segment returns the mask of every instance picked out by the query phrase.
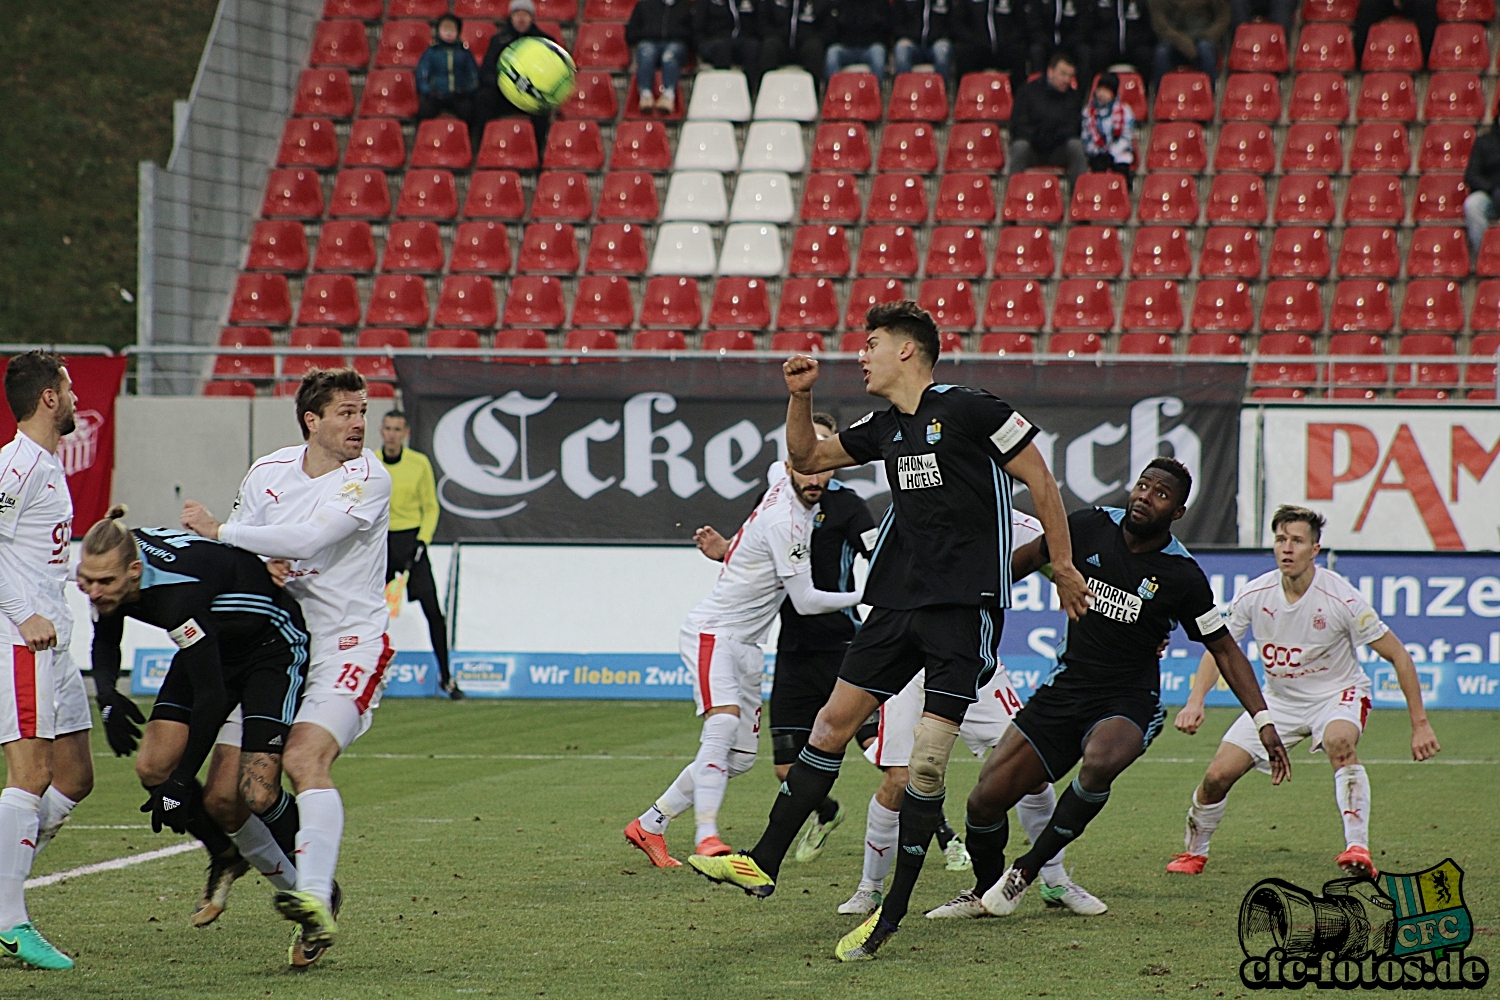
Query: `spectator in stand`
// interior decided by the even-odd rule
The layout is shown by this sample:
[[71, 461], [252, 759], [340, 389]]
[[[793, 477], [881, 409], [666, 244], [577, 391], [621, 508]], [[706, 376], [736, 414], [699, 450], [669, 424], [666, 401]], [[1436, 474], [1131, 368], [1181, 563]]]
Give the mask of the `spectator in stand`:
[[1134, 136], [1135, 120], [1133, 112], [1119, 96], [1119, 77], [1113, 71], [1102, 74], [1096, 85], [1093, 98], [1084, 109], [1082, 119], [1082, 139], [1090, 170], [1094, 172], [1115, 172], [1124, 176], [1128, 191], [1131, 170], [1134, 160]]
[[762, 0], [762, 21], [761, 66], [763, 71], [790, 65], [800, 65], [822, 84], [825, 50], [824, 35], [829, 26], [832, 0]]
[[1439, 22], [1436, 0], [1360, 0], [1353, 28], [1353, 39], [1357, 61], [1362, 60], [1369, 29], [1377, 22], [1393, 17], [1405, 18], [1414, 22], [1418, 31], [1425, 65], [1431, 49], [1436, 29]]
[[1217, 74], [1218, 52], [1230, 23], [1229, 0], [1151, 0], [1152, 25], [1159, 40], [1155, 52], [1155, 79], [1159, 84], [1160, 78], [1179, 65], [1188, 65], [1207, 74], [1212, 86]]
[[914, 64], [924, 62], [933, 64], [936, 71], [944, 77], [949, 91], [953, 89], [954, 49], [950, 28], [952, 0], [894, 0], [894, 33], [896, 37], [894, 48], [894, 72], [898, 74], [911, 72]]
[[1477, 263], [1480, 247], [1487, 229], [1500, 215], [1500, 122], [1476, 138], [1464, 176], [1464, 183], [1472, 193], [1468, 195], [1463, 205], [1472, 261]]
[[1075, 73], [1086, 81], [1092, 79], [1092, 47], [1096, 38], [1094, 10], [1097, 0], [1031, 0], [1026, 6], [1031, 67], [1035, 72], [1045, 65], [1050, 67], [1050, 55], [1058, 51], [1066, 53]]
[[696, 0], [691, 5], [695, 48], [702, 60], [717, 69], [726, 70], [737, 64], [745, 73], [752, 96], [758, 94], [761, 76], [761, 29], [759, 13], [760, 0]]
[[826, 54], [826, 75], [828, 79], [847, 66], [862, 63], [868, 65], [876, 77], [883, 82], [891, 29], [891, 0], [834, 0], [830, 15], [829, 44]]
[[[637, 85], [640, 92], [640, 106], [642, 113], [656, 110], [669, 116], [674, 110], [678, 83], [683, 67], [687, 62], [692, 35], [692, 12], [689, 0], [638, 0], [626, 28], [626, 42], [635, 47]], [[662, 94], [658, 101], [654, 96], [655, 78], [659, 67], [662, 80]]]
[[1088, 169], [1088, 162], [1079, 128], [1084, 97], [1076, 87], [1076, 66], [1068, 52], [1053, 52], [1043, 76], [1026, 84], [1017, 95], [1011, 121], [1010, 165], [1013, 175], [1040, 163], [1065, 167], [1070, 183]]
[[[1151, 74], [1157, 38], [1151, 26], [1147, 0], [1096, 0], [1094, 15], [1095, 26], [1092, 50], [1092, 66], [1100, 70], [1123, 64], [1130, 65], [1143, 76]], [[1295, 0], [1272, 0], [1276, 3], [1291, 3]]]
[[993, 69], [1010, 74], [1013, 93], [1025, 85], [1028, 36], [1024, 0], [954, 0], [957, 42], [955, 49], [956, 72], [960, 78], [969, 73]]
[[545, 150], [551, 119], [549, 114], [527, 115], [509, 102], [498, 90], [498, 59], [505, 48], [523, 36], [541, 37], [557, 41], [535, 24], [535, 0], [511, 0], [507, 19], [499, 23], [497, 34], [492, 37], [479, 70], [480, 85], [478, 102], [481, 125], [496, 118], [521, 116], [530, 117], [539, 150]]
[[448, 112], [463, 121], [469, 130], [472, 149], [477, 147], [482, 129], [476, 106], [476, 97], [479, 86], [479, 73], [473, 56], [461, 40], [462, 25], [459, 17], [446, 13], [436, 21], [434, 42], [423, 54], [416, 68], [415, 81], [418, 97], [418, 121], [424, 121]]

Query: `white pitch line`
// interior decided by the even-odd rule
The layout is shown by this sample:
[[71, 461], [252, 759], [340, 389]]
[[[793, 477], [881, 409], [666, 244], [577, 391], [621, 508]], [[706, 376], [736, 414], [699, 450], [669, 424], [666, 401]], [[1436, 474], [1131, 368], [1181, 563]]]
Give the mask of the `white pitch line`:
[[[578, 760], [587, 761], [678, 761], [693, 759], [687, 755], [618, 755], [596, 754], [412, 754], [390, 753], [343, 753], [340, 758], [371, 760], [487, 760], [550, 761]], [[1487, 766], [1500, 765], [1500, 759], [1444, 759], [1440, 757], [1424, 762], [1418, 762], [1407, 759], [1363, 759], [1362, 764], [1397, 765], [1410, 765], [1425, 763], [1459, 766]], [[1153, 757], [1147, 756], [1136, 762], [1182, 764], [1208, 763], [1209, 758]], [[966, 762], [979, 763], [978, 758], [957, 757], [953, 762]]]
[[23, 887], [30, 889], [51, 885], [71, 878], [109, 871], [117, 870], [143, 863], [192, 851], [202, 846], [197, 840], [134, 855], [117, 858], [39, 877], [26, 880]]

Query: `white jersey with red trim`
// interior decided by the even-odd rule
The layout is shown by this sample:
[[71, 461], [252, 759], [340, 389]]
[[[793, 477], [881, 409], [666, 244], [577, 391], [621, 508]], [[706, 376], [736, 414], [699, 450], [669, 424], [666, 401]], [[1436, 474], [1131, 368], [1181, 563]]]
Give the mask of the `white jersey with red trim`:
[[246, 476], [228, 521], [253, 526], [308, 522], [324, 504], [361, 521], [359, 529], [309, 558], [294, 560], [287, 589], [300, 603], [312, 641], [312, 662], [316, 664], [356, 646], [378, 640], [386, 631], [390, 615], [384, 598], [387, 535], [392, 485], [390, 475], [372, 451], [364, 448], [360, 456], [313, 480], [303, 469], [306, 445], [284, 448], [257, 461]]
[[805, 507], [787, 477], [774, 482], [731, 541], [713, 591], [692, 610], [684, 627], [695, 632], [720, 632], [751, 644], [762, 642], [776, 616], [785, 597], [784, 579], [810, 571], [810, 537], [818, 506]]
[[1368, 686], [1368, 679], [1357, 659], [1356, 646], [1376, 641], [1389, 630], [1357, 589], [1337, 573], [1318, 567], [1306, 592], [1294, 603], [1289, 603], [1281, 584], [1282, 573], [1275, 569], [1248, 583], [1234, 600], [1228, 625], [1236, 642], [1243, 642], [1247, 633], [1253, 634], [1264, 669], [1264, 691], [1268, 698], [1295, 703], [1321, 702], [1351, 687]]
[[36, 613], [51, 621], [57, 634], [57, 649], [68, 648], [73, 622], [65, 596], [69, 578], [69, 547], [72, 531], [73, 506], [64, 470], [59, 459], [18, 430], [14, 439], [0, 450], [0, 574], [6, 582], [4, 612], [0, 614], [0, 643], [22, 644], [16, 626]]

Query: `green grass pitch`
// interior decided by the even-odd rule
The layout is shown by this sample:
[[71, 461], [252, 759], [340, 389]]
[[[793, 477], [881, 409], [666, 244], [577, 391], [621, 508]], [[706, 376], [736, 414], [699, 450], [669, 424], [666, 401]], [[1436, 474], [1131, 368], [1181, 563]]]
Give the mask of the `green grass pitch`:
[[[1186, 800], [1233, 713], [1214, 709], [1198, 738], [1168, 730], [1116, 786], [1110, 804], [1067, 855], [1075, 878], [1110, 904], [1110, 913], [1093, 919], [1045, 910], [1032, 893], [1012, 919], [935, 924], [919, 915], [970, 883], [930, 863], [914, 898], [912, 916], [876, 962], [845, 967], [830, 958], [834, 941], [858, 921], [833, 912], [858, 884], [865, 803], [877, 782], [876, 770], [850, 753], [836, 791], [849, 817], [814, 864], [787, 863], [776, 895], [760, 902], [682, 869], [656, 871], [620, 838], [624, 823], [650, 804], [695, 750], [698, 727], [686, 703], [388, 701], [372, 729], [334, 769], [348, 812], [340, 874], [347, 895], [341, 942], [316, 969], [296, 975], [282, 965], [291, 929], [271, 911], [268, 886], [254, 874], [238, 882], [226, 913], [211, 929], [193, 930], [186, 920], [201, 890], [202, 853], [194, 852], [36, 889], [28, 897], [37, 926], [79, 961], [70, 974], [0, 967], [0, 998], [370, 998], [374, 997], [739, 998], [1249, 996], [1237, 980], [1236, 913], [1244, 892], [1261, 877], [1280, 876], [1312, 890], [1338, 874], [1331, 861], [1343, 844], [1326, 760], [1293, 750], [1293, 782], [1279, 789], [1252, 775], [1236, 790], [1204, 876], [1167, 877], [1162, 866], [1180, 847]], [[1403, 712], [1376, 712], [1360, 750], [1372, 764], [1374, 852], [1383, 869], [1413, 872], [1451, 855], [1466, 872], [1465, 894], [1478, 930], [1471, 952], [1499, 960], [1496, 814], [1491, 790], [1500, 776], [1500, 712], [1441, 712], [1433, 716], [1446, 763], [1407, 765], [1409, 733]], [[180, 842], [146, 830], [130, 761], [109, 757], [100, 737], [97, 788], [34, 868], [42, 875]], [[726, 841], [746, 847], [758, 836], [775, 790], [768, 743], [755, 770], [731, 783], [722, 817]], [[956, 826], [979, 766], [959, 748], [952, 766], [948, 811]], [[679, 858], [691, 850], [692, 818], [684, 816], [668, 834]], [[1011, 855], [1025, 843], [1013, 820]]]

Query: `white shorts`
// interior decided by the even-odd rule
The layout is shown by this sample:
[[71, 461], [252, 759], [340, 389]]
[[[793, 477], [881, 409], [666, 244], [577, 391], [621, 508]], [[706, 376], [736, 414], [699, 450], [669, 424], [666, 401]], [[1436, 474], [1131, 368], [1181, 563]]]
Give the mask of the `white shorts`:
[[[1273, 722], [1283, 743], [1289, 749], [1310, 737], [1313, 741], [1309, 753], [1315, 753], [1323, 750], [1323, 735], [1327, 725], [1334, 720], [1348, 721], [1362, 732], [1372, 704], [1370, 685], [1367, 681], [1350, 687], [1322, 702], [1300, 705], [1266, 699]], [[1269, 759], [1249, 714], [1243, 712], [1225, 734], [1222, 741], [1242, 749], [1254, 759], [1256, 768], [1265, 773], [1270, 773]]]
[[757, 752], [761, 710], [761, 689], [765, 658], [759, 645], [743, 642], [728, 635], [710, 632], [699, 632], [684, 628], [680, 633], [680, 653], [691, 678], [696, 713], [703, 717], [711, 708], [738, 705], [740, 724], [732, 749], [753, 754]]
[[69, 649], [53, 650], [55, 737], [61, 737], [72, 733], [87, 731], [92, 728], [92, 713], [81, 672], [73, 661]]
[[[925, 702], [925, 671], [921, 671], [895, 696], [881, 705], [879, 727], [876, 738], [864, 751], [866, 758], [879, 767], [908, 767], [916, 727], [922, 716]], [[998, 742], [1022, 704], [1003, 664], [986, 685], [980, 689], [978, 700], [967, 709], [960, 731], [960, 737], [976, 757], [981, 757]]]
[[[382, 635], [377, 639], [368, 640], [346, 650], [340, 650], [312, 663], [308, 670], [304, 697], [292, 723], [315, 723], [330, 733], [344, 750], [369, 729], [388, 679], [387, 668], [394, 653], [387, 636]], [[240, 747], [242, 734], [242, 712], [237, 705], [219, 731], [216, 743]]]
[[35, 738], [53, 739], [56, 733], [54, 650], [46, 650], [34, 653], [25, 645], [7, 645], [0, 647], [0, 744]]

